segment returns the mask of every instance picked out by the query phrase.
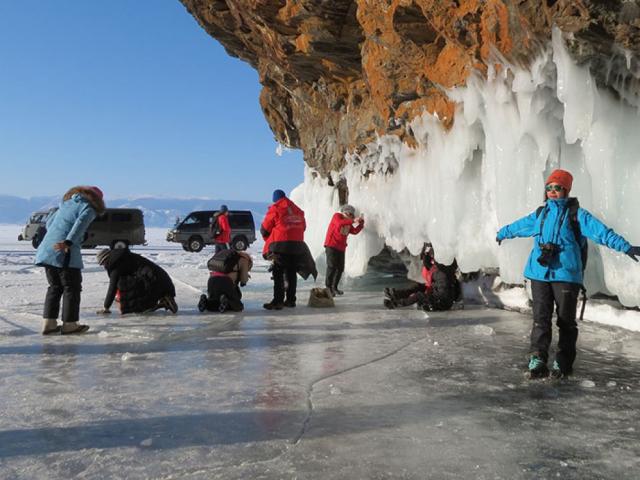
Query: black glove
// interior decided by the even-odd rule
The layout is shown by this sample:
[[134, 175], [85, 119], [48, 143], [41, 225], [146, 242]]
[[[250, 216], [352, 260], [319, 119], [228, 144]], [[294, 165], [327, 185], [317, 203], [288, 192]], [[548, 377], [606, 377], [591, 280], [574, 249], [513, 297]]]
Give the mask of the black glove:
[[630, 258], [636, 262], [640, 261], [636, 257], [636, 256], [640, 256], [640, 246], [631, 246], [627, 252], [625, 252]]
[[499, 246], [501, 245], [502, 240], [500, 239], [496, 236], [496, 239], [495, 239]]

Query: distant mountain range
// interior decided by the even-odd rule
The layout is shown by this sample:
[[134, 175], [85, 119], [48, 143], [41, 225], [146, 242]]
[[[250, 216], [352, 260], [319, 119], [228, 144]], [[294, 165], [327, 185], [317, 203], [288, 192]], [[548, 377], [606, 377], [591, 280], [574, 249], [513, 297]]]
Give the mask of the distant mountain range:
[[[255, 223], [259, 224], [264, 216], [269, 204], [260, 202], [198, 198], [177, 198], [142, 197], [138, 198], [108, 199], [107, 206], [111, 208], [140, 208], [144, 213], [145, 225], [149, 227], [168, 227], [173, 226], [177, 217], [182, 218], [191, 211], [216, 209], [222, 204], [226, 204], [231, 210], [248, 210], [252, 211]], [[35, 197], [27, 198], [5, 195], [0, 195], [0, 223], [17, 224], [25, 224], [32, 212], [47, 209], [58, 205], [61, 197]]]

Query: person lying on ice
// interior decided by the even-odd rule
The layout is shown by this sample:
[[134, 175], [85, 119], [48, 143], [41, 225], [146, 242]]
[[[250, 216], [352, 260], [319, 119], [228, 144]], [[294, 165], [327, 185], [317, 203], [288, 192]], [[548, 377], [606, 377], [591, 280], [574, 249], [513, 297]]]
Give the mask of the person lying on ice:
[[104, 267], [110, 277], [109, 285], [104, 302], [104, 309], [97, 312], [99, 314], [109, 314], [112, 305], [117, 296], [121, 314], [150, 312], [162, 308], [176, 314], [178, 307], [174, 299], [176, 294], [174, 284], [166, 271], [152, 261], [132, 252], [127, 248], [120, 248], [116, 249], [104, 249], [97, 253], [97, 262]]
[[345, 253], [347, 245], [347, 238], [349, 234], [357, 234], [364, 228], [364, 218], [361, 216], [355, 219], [355, 208], [350, 205], [344, 205], [340, 207], [340, 212], [334, 214], [328, 227], [324, 244], [326, 256], [327, 266], [325, 281], [326, 288], [330, 291], [333, 296], [342, 295], [345, 293], [337, 288], [344, 270], [345, 262]]
[[418, 308], [422, 308], [426, 311], [443, 311], [451, 309], [453, 303], [461, 297], [461, 286], [456, 276], [457, 264], [455, 260], [449, 265], [444, 265], [436, 262], [431, 244], [425, 244], [420, 256], [422, 263], [422, 276], [426, 283], [417, 283], [412, 287], [405, 289], [384, 288], [385, 297], [384, 305], [390, 309], [418, 304]]
[[244, 287], [248, 282], [253, 264], [251, 255], [230, 249], [218, 252], [209, 260], [208, 265], [210, 272], [207, 288], [207, 295], [201, 295], [198, 305], [199, 312], [210, 311], [216, 311], [222, 313], [228, 310], [238, 312], [243, 310], [244, 306], [241, 300], [242, 296], [240, 286]]
[[[495, 237], [499, 245], [502, 240], [520, 237], [534, 237], [533, 247], [525, 268], [524, 277], [530, 280], [533, 300], [533, 324], [530, 337], [530, 358], [527, 375], [531, 378], [547, 377], [550, 373], [556, 379], [571, 375], [576, 354], [576, 345], [578, 334], [576, 319], [577, 298], [583, 283], [583, 273], [586, 262], [586, 237], [599, 244], [629, 255], [634, 261], [638, 261], [635, 255], [640, 255], [640, 247], [632, 246], [621, 236], [608, 227], [586, 210], [579, 207], [577, 199], [568, 196], [572, 187], [573, 177], [567, 170], [555, 169], [545, 182], [545, 203], [534, 212], [500, 229]], [[550, 372], [547, 365], [549, 349], [552, 337], [552, 317], [555, 307], [557, 314], [557, 323], [559, 335], [557, 352]]]

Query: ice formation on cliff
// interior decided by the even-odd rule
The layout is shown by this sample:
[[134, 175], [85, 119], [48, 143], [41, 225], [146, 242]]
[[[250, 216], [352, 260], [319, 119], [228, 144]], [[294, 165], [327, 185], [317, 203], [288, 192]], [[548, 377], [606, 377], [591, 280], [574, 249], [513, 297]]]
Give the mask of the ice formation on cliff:
[[[552, 169], [562, 167], [574, 173], [573, 195], [579, 198], [580, 204], [634, 244], [640, 244], [640, 164], [636, 157], [640, 151], [640, 119], [638, 108], [597, 87], [588, 69], [577, 65], [571, 60], [559, 31], [555, 29], [551, 45], [526, 69], [504, 64], [499, 68], [490, 68], [487, 78], [473, 77], [465, 87], [449, 91], [448, 95], [458, 103], [455, 121], [451, 131], [445, 131], [439, 119], [427, 113], [410, 124], [419, 145], [413, 150], [393, 136], [380, 137], [363, 152], [348, 155], [346, 169], [334, 173], [333, 178], [345, 177], [349, 190], [349, 202], [366, 215], [366, 229], [362, 234], [349, 239], [346, 273], [352, 277], [364, 273], [369, 258], [378, 253], [385, 243], [398, 252], [406, 248], [413, 254], [418, 254], [424, 240], [432, 241], [439, 261], [450, 262], [455, 256], [463, 272], [499, 266], [502, 279], [509, 283], [521, 283], [523, 267], [530, 250], [531, 239], [512, 240], [499, 247], [494, 241], [497, 228], [529, 213], [542, 203], [544, 179]], [[624, 305], [640, 305], [640, 267], [624, 255], [591, 243], [586, 282], [588, 291], [616, 294]], [[310, 226], [306, 236], [313, 254], [321, 256], [326, 225], [338, 206], [338, 191], [308, 168], [303, 182], [291, 195], [305, 207]]]

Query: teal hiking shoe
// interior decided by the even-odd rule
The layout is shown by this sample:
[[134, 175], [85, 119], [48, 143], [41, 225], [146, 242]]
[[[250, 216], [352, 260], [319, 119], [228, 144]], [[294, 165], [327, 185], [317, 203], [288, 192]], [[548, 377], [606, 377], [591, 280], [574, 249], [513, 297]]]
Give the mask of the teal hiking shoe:
[[557, 360], [554, 360], [551, 370], [551, 377], [555, 379], [559, 379], [566, 378], [572, 373], [571, 369], [570, 369], [566, 371], [561, 368], [560, 365]]
[[532, 355], [529, 362], [527, 375], [529, 379], [533, 379], [544, 378], [549, 376], [549, 370], [545, 362], [537, 355]]

